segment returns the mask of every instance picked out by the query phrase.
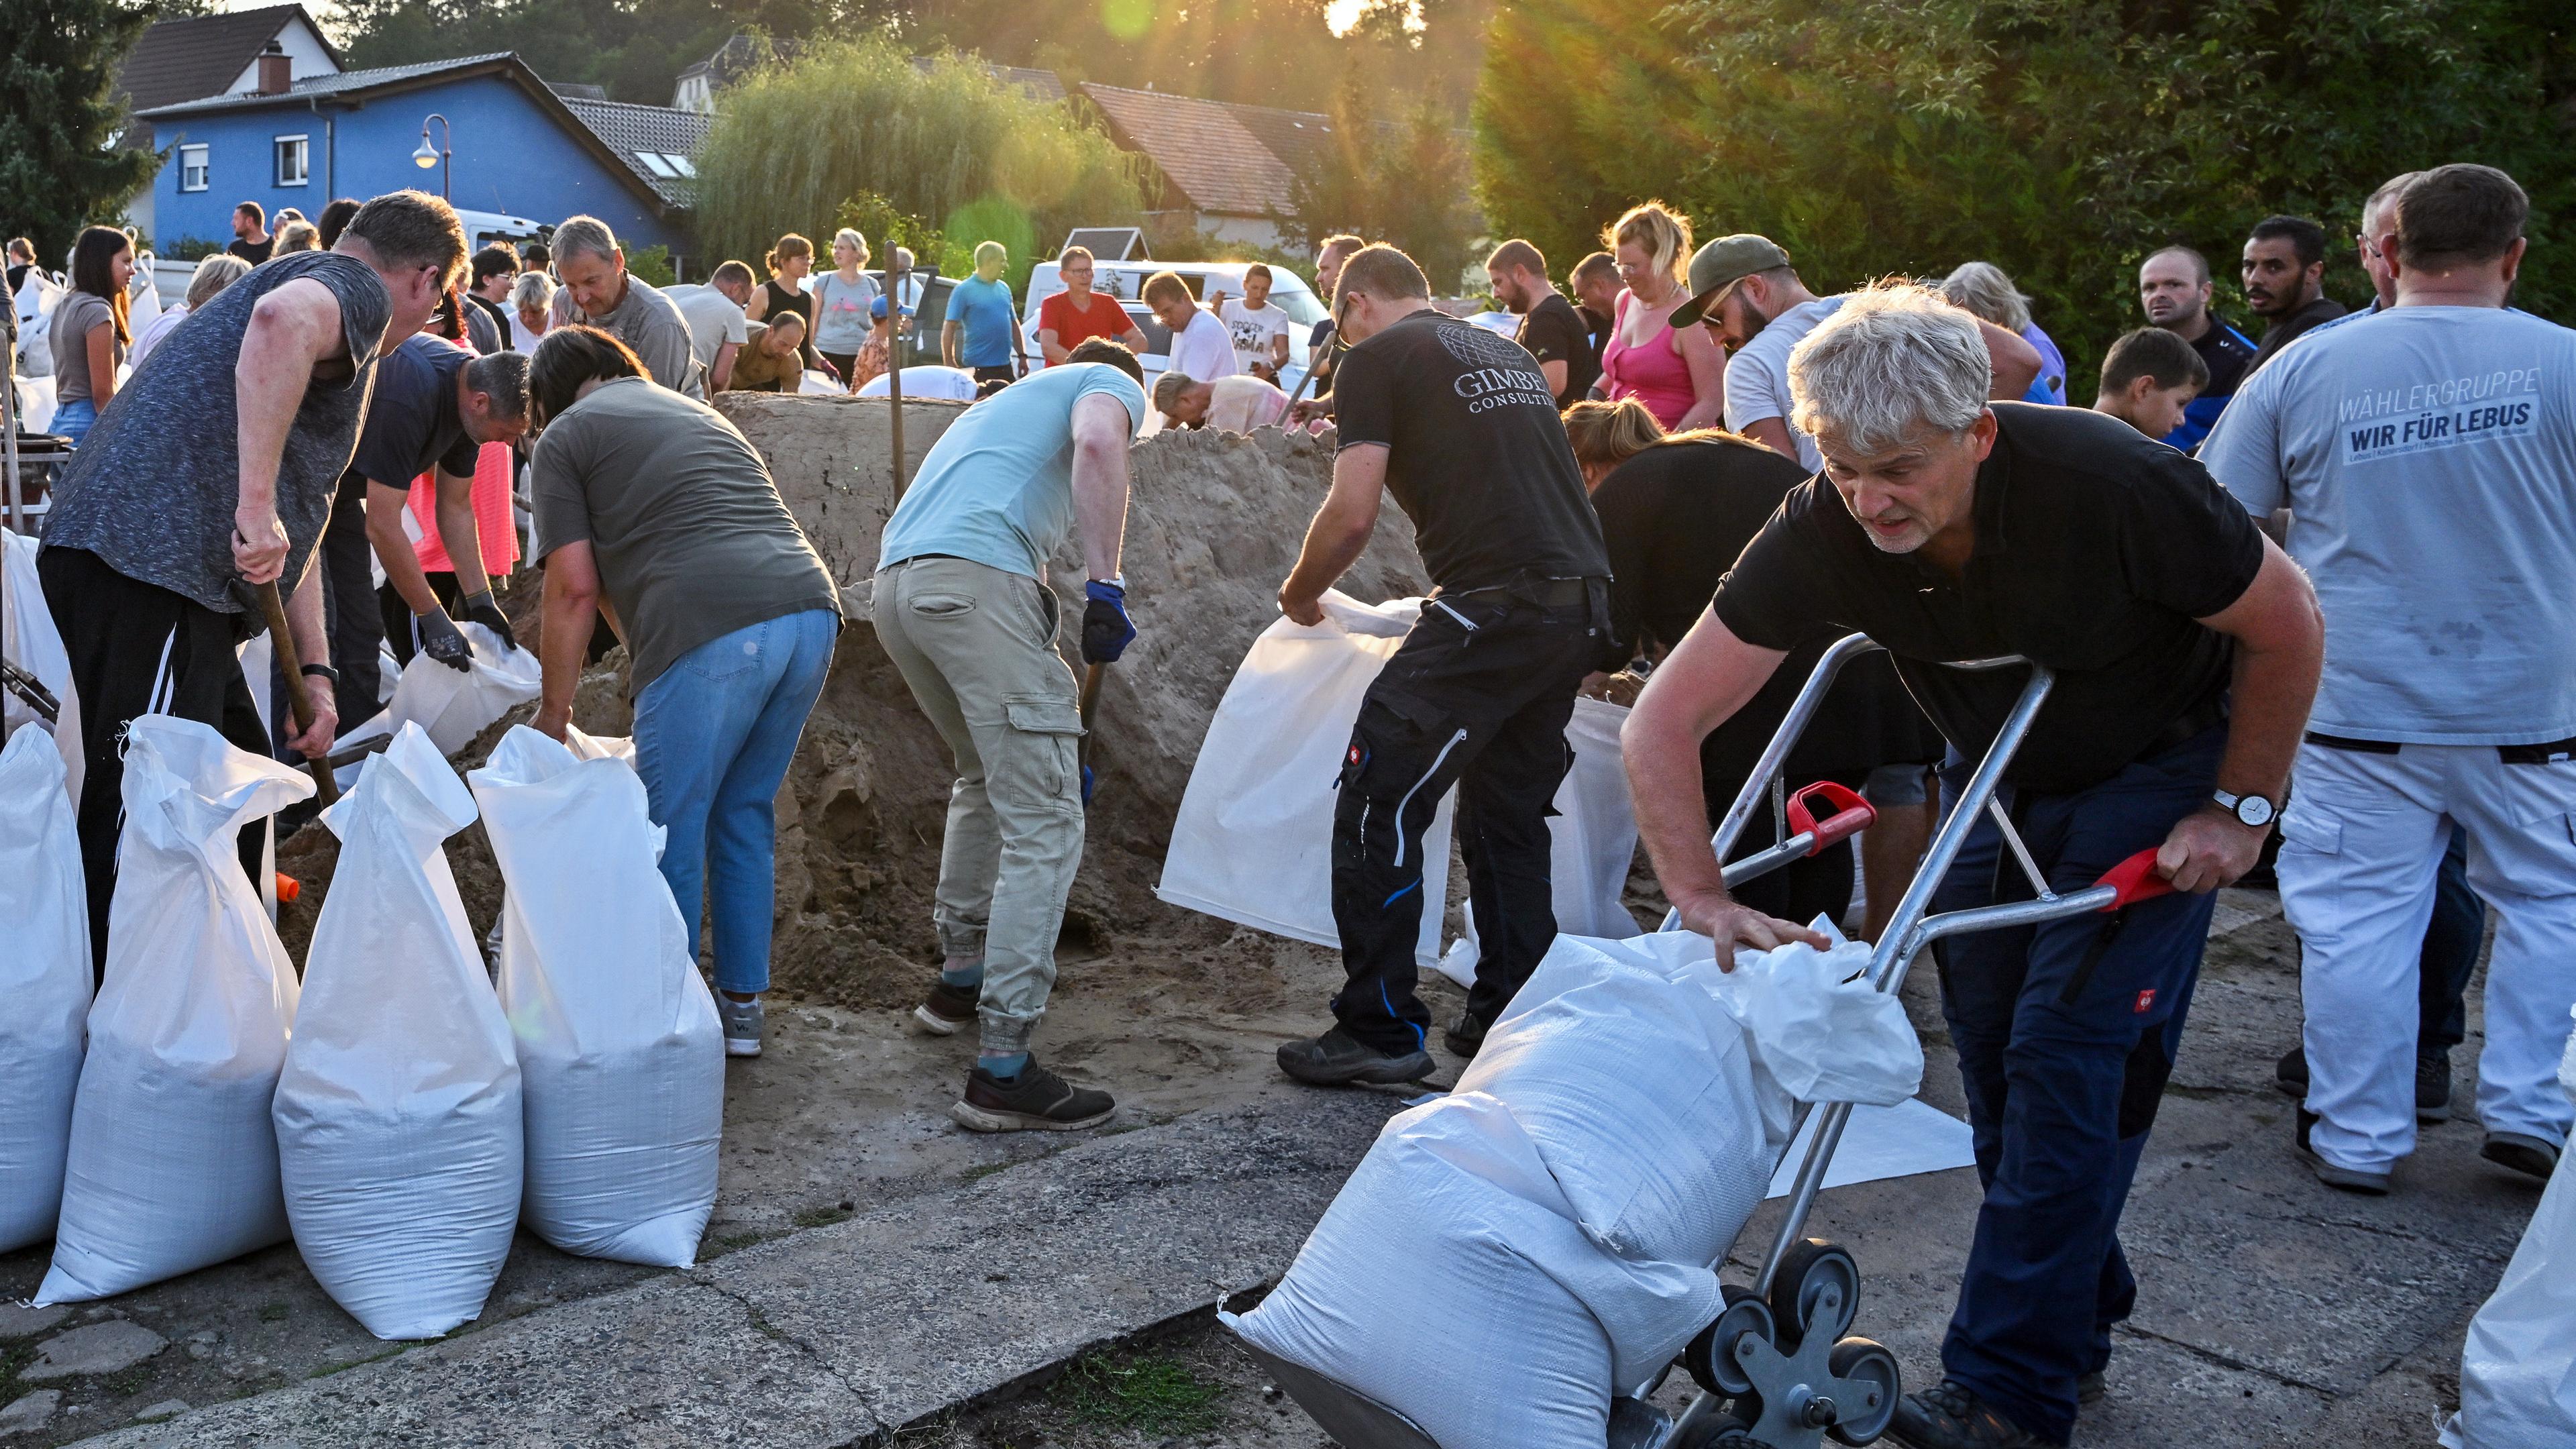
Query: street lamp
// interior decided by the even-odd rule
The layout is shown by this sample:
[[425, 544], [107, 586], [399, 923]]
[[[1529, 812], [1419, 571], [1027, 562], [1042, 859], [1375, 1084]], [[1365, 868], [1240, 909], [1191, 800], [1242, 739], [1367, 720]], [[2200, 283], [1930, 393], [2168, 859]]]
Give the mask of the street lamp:
[[[415, 165], [425, 170], [433, 166], [441, 167], [442, 198], [448, 197], [452, 156], [452, 126], [444, 114], [432, 113], [424, 120], [420, 146], [411, 154]], [[434, 147], [430, 138], [429, 123], [436, 121], [441, 129], [441, 145]]]

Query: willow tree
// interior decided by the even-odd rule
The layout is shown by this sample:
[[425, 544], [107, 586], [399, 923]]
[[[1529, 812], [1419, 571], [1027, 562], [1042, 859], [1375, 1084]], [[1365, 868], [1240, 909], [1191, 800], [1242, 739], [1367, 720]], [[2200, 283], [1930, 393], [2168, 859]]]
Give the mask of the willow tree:
[[694, 211], [698, 250], [707, 256], [759, 257], [783, 231], [807, 233], [822, 243], [845, 201], [877, 197], [894, 211], [927, 220], [959, 251], [988, 238], [1008, 245], [1020, 277], [1040, 246], [1054, 247], [1073, 226], [1139, 224], [1143, 163], [1069, 106], [1037, 100], [970, 61], [948, 58], [918, 65], [890, 40], [870, 39], [810, 46], [790, 62], [764, 69], [726, 89], [697, 164]]

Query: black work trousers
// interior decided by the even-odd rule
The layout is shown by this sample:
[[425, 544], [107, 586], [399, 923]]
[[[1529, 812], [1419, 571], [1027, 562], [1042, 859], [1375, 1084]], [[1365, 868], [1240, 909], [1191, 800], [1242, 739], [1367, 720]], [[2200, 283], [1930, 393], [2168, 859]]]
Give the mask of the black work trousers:
[[[381, 710], [381, 647], [385, 634], [372, 580], [372, 552], [366, 529], [367, 483], [354, 469], [342, 475], [317, 553], [317, 565], [323, 572], [325, 623], [332, 665], [340, 677], [333, 694], [339, 716], [336, 733], [345, 734]], [[293, 732], [282, 661], [273, 659], [270, 684], [273, 754], [300, 765], [302, 759], [284, 745]]]
[[[128, 578], [89, 551], [47, 546], [38, 555], [38, 573], [52, 618], [69, 657], [70, 679], [80, 705], [85, 773], [76, 819], [87, 893], [94, 970], [103, 974], [122, 812], [123, 736], [132, 719], [151, 712], [209, 724], [239, 749], [266, 756], [268, 742], [237, 656], [239, 616], [212, 611], [181, 594]], [[259, 884], [265, 821], [244, 828], [240, 849], [245, 873]]]
[[1564, 734], [1582, 678], [1598, 665], [1608, 633], [1605, 581], [1553, 580], [1435, 598], [1364, 697], [1340, 779], [1333, 846], [1332, 899], [1348, 980], [1332, 1006], [1346, 1032], [1382, 1053], [1422, 1050], [1431, 1018], [1418, 997], [1416, 951], [1425, 899], [1422, 840], [1441, 800], [1454, 784], [1459, 789], [1457, 824], [1482, 951], [1468, 1012], [1485, 1025], [1500, 1014], [1555, 938], [1548, 815], [1572, 758]]

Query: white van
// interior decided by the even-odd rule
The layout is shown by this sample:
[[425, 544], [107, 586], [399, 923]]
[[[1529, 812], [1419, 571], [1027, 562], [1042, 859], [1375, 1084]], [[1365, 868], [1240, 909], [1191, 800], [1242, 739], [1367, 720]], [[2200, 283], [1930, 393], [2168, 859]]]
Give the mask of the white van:
[[456, 213], [468, 240], [468, 255], [496, 242], [507, 244], [515, 251], [525, 242], [536, 240], [551, 231], [530, 219], [499, 213], [456, 208]]
[[[1231, 299], [1243, 296], [1243, 277], [1253, 262], [1177, 262], [1095, 260], [1093, 291], [1118, 299], [1145, 335], [1147, 347], [1140, 359], [1146, 371], [1149, 395], [1154, 377], [1168, 366], [1170, 333], [1140, 299], [1145, 280], [1162, 271], [1174, 272], [1197, 299], [1219, 290]], [[1270, 303], [1286, 311], [1289, 321], [1289, 360], [1277, 384], [1294, 396], [1307, 372], [1308, 336], [1313, 326], [1328, 319], [1328, 308], [1304, 279], [1283, 268], [1272, 265]], [[1043, 367], [1043, 352], [1038, 339], [1040, 309], [1046, 299], [1064, 291], [1054, 260], [1036, 264], [1028, 282], [1022, 327], [1024, 347], [1031, 371]]]

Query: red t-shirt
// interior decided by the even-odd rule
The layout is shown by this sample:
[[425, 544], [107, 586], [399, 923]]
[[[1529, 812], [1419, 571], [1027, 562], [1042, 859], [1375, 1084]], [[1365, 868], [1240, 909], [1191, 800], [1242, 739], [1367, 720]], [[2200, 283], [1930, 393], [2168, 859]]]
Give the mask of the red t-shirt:
[[1070, 305], [1070, 292], [1060, 292], [1043, 300], [1040, 311], [1040, 329], [1055, 331], [1058, 345], [1070, 350], [1086, 340], [1097, 337], [1115, 340], [1125, 335], [1135, 324], [1118, 300], [1097, 292], [1091, 293], [1089, 311], [1078, 312]]

